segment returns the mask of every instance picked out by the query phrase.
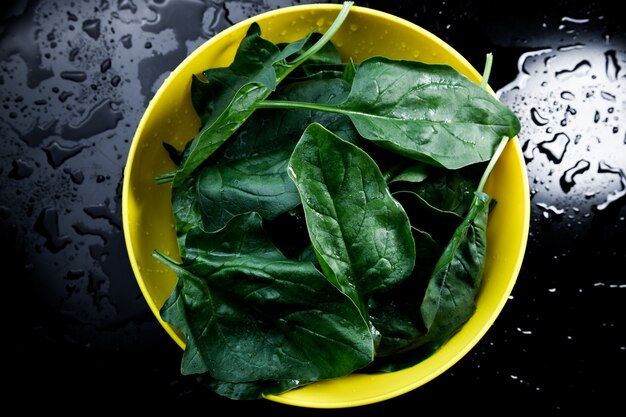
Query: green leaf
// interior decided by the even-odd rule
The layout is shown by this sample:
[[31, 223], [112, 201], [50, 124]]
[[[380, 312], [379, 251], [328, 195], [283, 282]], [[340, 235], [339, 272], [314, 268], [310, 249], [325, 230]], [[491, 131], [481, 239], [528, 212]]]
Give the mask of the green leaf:
[[257, 22], [253, 22], [250, 26], [245, 37], [241, 42], [232, 63], [229, 67], [207, 69], [200, 75], [192, 77], [191, 96], [194, 108], [199, 116], [203, 126], [216, 120], [219, 116], [230, 104], [233, 98], [244, 85], [256, 82], [270, 90], [275, 90], [277, 74], [273, 64], [279, 60], [281, 55], [279, 48], [271, 42], [261, 38], [261, 30]]
[[198, 179], [194, 177], [190, 177], [177, 187], [172, 187], [172, 211], [175, 222], [175, 227], [178, 245], [181, 257], [185, 256], [185, 247], [184, 243], [188, 231], [193, 228], [202, 226], [202, 215], [198, 204], [196, 186]]
[[[252, 23], [236, 54], [236, 58], [228, 68], [209, 69], [203, 73], [210, 86], [200, 87], [197, 82], [193, 88], [198, 88], [204, 93], [211, 92], [206, 100], [197, 96], [191, 100], [204, 123], [202, 129], [193, 139], [191, 144], [173, 178], [173, 187], [182, 184], [187, 177], [225, 142], [256, 109], [257, 104], [268, 97], [280, 82], [295, 69], [324, 46], [338, 29], [347, 15], [353, 2], [346, 2], [328, 31], [315, 43], [303, 53], [299, 53], [306, 43], [308, 36], [285, 46], [282, 50], [272, 43], [261, 38], [260, 28], [256, 22]], [[164, 180], [171, 176], [160, 176]], [[212, 84], [219, 84], [213, 90]], [[289, 60], [291, 56], [296, 56], [294, 60]]]
[[222, 229], [214, 233], [207, 233], [199, 229], [193, 229], [188, 232], [186, 242], [186, 258], [180, 265], [157, 251], [155, 256], [176, 271], [178, 278], [176, 288], [161, 310], [162, 319], [184, 332], [187, 343], [181, 366], [182, 374], [201, 374], [206, 372], [212, 378], [229, 383], [238, 383], [265, 380], [294, 380], [315, 381], [348, 374], [370, 363], [373, 358], [373, 341], [369, 326], [349, 299], [328, 282], [324, 276], [309, 262], [300, 262], [285, 258], [267, 238], [261, 226], [261, 219], [255, 212], [235, 217]]
[[415, 247], [408, 218], [400, 204], [392, 197], [378, 168], [372, 159], [358, 147], [341, 139], [315, 122], [306, 128], [292, 155], [289, 166], [289, 172], [300, 193], [310, 237], [324, 273], [332, 283], [354, 301], [367, 319], [366, 298], [374, 292], [388, 289], [405, 279], [413, 268], [415, 260]]
[[356, 73], [350, 97], [341, 105], [341, 109], [350, 111], [351, 118], [362, 135], [384, 147], [419, 160], [452, 169], [489, 160], [503, 136], [513, 137], [519, 130], [520, 125], [515, 115], [492, 95], [448, 65], [426, 64], [414, 61], [396, 61], [380, 57], [374, 57], [363, 62]]
[[418, 195], [431, 206], [437, 210], [455, 213], [460, 216], [464, 216], [468, 209], [474, 198], [474, 192], [477, 188], [478, 181], [480, 174], [475, 168], [484, 168], [484, 166], [470, 166], [459, 170], [446, 170], [431, 168], [428, 172], [428, 177], [420, 181], [415, 181], [410, 184], [394, 184], [394, 190], [399, 189], [410, 191]]
[[287, 163], [291, 153], [287, 149], [279, 152], [268, 153], [246, 160], [240, 160], [233, 164], [210, 165], [200, 171], [198, 176], [197, 185], [197, 198], [202, 217], [204, 229], [208, 231], [214, 231], [220, 228], [235, 215], [252, 211], [258, 212], [263, 218], [272, 219], [282, 213], [295, 207], [300, 204], [300, 199], [296, 189], [287, 174]]
[[438, 209], [429, 204], [423, 197], [411, 191], [399, 191], [392, 194], [396, 198], [405, 209], [410, 220], [412, 228], [425, 232], [438, 244], [443, 247], [447, 245], [455, 230], [462, 221], [463, 217], [453, 212]]
[[405, 156], [433, 165], [453, 169], [490, 160], [503, 137], [512, 137], [520, 131], [520, 124], [515, 114], [491, 94], [448, 65], [428, 64], [416, 61], [394, 60], [377, 56], [368, 59], [360, 64], [354, 78], [350, 95], [345, 102], [337, 106], [313, 106], [308, 103], [291, 103], [275, 101], [265, 101], [259, 105], [266, 108], [275, 107], [312, 108], [345, 114], [349, 116], [362, 136], [383, 147]]
[[423, 301], [421, 306], [421, 310], [430, 340], [449, 337], [454, 332], [472, 315], [475, 309], [475, 299], [481, 283], [486, 255], [487, 238], [486, 233], [490, 199], [488, 195], [481, 192], [477, 192], [468, 213], [448, 244], [436, 264]]
[[377, 350], [377, 358], [385, 358], [370, 366], [374, 369], [390, 371], [404, 368], [419, 362], [429, 355], [451, 337], [474, 313], [476, 296], [481, 283], [486, 253], [486, 228], [490, 197], [483, 193], [477, 193], [468, 213], [443, 250], [423, 232], [419, 231], [415, 237], [419, 255], [414, 274], [407, 280], [390, 292], [377, 295], [370, 300], [370, 314], [374, 325], [381, 334], [381, 340]]
[[411, 276], [399, 285], [388, 291], [373, 295], [368, 302], [369, 312], [372, 323], [380, 334], [380, 339], [376, 353], [377, 357], [396, 355], [419, 346], [426, 333], [420, 309], [420, 302], [423, 298], [436, 261], [442, 253], [442, 249], [428, 233], [413, 228], [413, 234], [416, 246], [416, 258], [415, 267]]
[[[342, 136], [352, 138], [358, 135], [347, 116], [324, 112], [283, 110], [259, 110], [249, 118], [235, 134], [232, 140], [224, 144], [220, 150], [214, 154], [210, 164], [202, 167], [198, 170], [196, 187], [198, 208], [202, 218], [203, 230], [214, 231], [222, 227], [232, 216], [252, 211], [258, 212], [264, 219], [271, 220], [300, 204], [300, 197], [294, 184], [288, 176], [287, 167], [290, 156], [302, 133], [303, 127], [315, 121], [322, 123], [340, 131]], [[349, 91], [349, 87], [342, 79], [299, 81], [287, 86], [277, 93], [277, 97], [324, 103], [335, 103], [345, 99]], [[189, 205], [189, 200], [183, 203]]]

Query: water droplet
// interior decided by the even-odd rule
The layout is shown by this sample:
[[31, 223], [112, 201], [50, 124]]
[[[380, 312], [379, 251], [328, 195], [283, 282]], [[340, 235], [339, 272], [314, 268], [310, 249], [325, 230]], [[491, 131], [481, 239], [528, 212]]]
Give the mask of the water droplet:
[[618, 79], [620, 70], [621, 70], [621, 66], [619, 65], [615, 50], [610, 50], [605, 52], [605, 68], [607, 77], [609, 81], [615, 81]]
[[34, 226], [34, 230], [46, 239], [45, 245], [51, 252], [55, 253], [61, 250], [70, 243], [70, 237], [60, 234], [58, 219], [58, 210], [55, 208], [45, 208], [40, 213]]
[[557, 133], [551, 140], [542, 142], [537, 145], [537, 148], [551, 161], [555, 163], [560, 163], [563, 158], [570, 140], [570, 138], [564, 133]]
[[534, 152], [536, 148], [534, 144], [533, 144], [531, 140], [527, 140], [522, 146], [522, 149], [525, 160], [527, 163], [533, 160], [534, 158]]
[[118, 0], [118, 10], [130, 10], [132, 13], [136, 13], [138, 7], [134, 4], [132, 0]]
[[82, 27], [84, 32], [85, 31], [92, 39], [96, 40], [99, 38], [100, 34], [100, 27], [101, 21], [98, 19], [89, 19], [84, 21]]
[[535, 124], [539, 126], [543, 126], [547, 124], [549, 120], [542, 116], [539, 112], [537, 108], [533, 107], [532, 109], [531, 107], [531, 118]]
[[64, 71], [60, 73], [61, 78], [71, 81], [78, 82], [82, 82], [86, 80], [87, 76], [86, 72], [80, 71]]
[[106, 219], [110, 224], [120, 230], [122, 226], [120, 220], [117, 215], [108, 208], [104, 203], [100, 205], [88, 206], [83, 209], [85, 213], [89, 215], [92, 219]]
[[84, 118], [75, 125], [69, 123], [61, 127], [61, 135], [65, 139], [76, 140], [90, 137], [102, 132], [115, 128], [120, 120], [124, 117], [122, 112], [114, 109], [111, 99], [105, 99], [91, 108]]
[[47, 156], [48, 162], [53, 168], [58, 168], [64, 162], [68, 159], [76, 155], [81, 152], [84, 147], [83, 145], [76, 145], [72, 147], [69, 147], [61, 145], [56, 141], [54, 141], [47, 146], [43, 148]]
[[59, 101], [63, 103], [70, 97], [74, 94], [72, 92], [64, 91], [58, 96]]
[[537, 203], [536, 204], [542, 211], [543, 217], [547, 219], [555, 218], [555, 217], [560, 219], [563, 215], [565, 211], [564, 209], [557, 208], [557, 207], [553, 205], [549, 205], [545, 203]]
[[74, 281], [79, 279], [85, 275], [85, 271], [81, 269], [71, 269], [69, 270], [68, 270], [65, 276], [65, 279]]
[[34, 168], [26, 162], [20, 159], [12, 160], [12, 168], [8, 175], [9, 178], [21, 180], [26, 178], [30, 176], [34, 172]]
[[130, 49], [132, 46], [132, 35], [130, 34], [128, 34], [121, 37], [120, 40], [122, 44], [126, 49]]
[[108, 58], [101, 63], [100, 67], [101, 73], [105, 73], [107, 71], [111, 68], [111, 60], [112, 59]]
[[38, 120], [36, 120], [34, 125], [29, 131], [25, 132], [21, 132], [15, 128], [16, 127], [11, 126], [12, 130], [29, 146], [34, 147], [40, 146], [44, 139], [55, 133], [56, 119], [43, 125], [39, 125]]
[[568, 193], [575, 184], [574, 177], [586, 171], [590, 168], [590, 162], [584, 159], [578, 161], [574, 166], [564, 172], [560, 179], [560, 185], [564, 192]]
[[591, 68], [590, 62], [586, 60], [583, 60], [578, 63], [571, 69], [566, 69], [559, 71], [555, 72], [556, 79], [560, 81], [564, 81], [572, 77], [581, 77], [587, 74]]
[[77, 55], [79, 54], [80, 50], [78, 47], [75, 47], [71, 49], [68, 55], [69, 61], [72, 62], [75, 60]]
[[82, 184], [84, 180], [84, 173], [79, 169], [72, 169], [66, 168], [62, 171], [70, 175], [70, 180], [71, 178], [72, 182], [78, 185]]
[[614, 174], [618, 175], [621, 183], [621, 188], [612, 192], [607, 195], [605, 202], [597, 205], [596, 208], [599, 210], [604, 210], [618, 201], [623, 201], [626, 196], [626, 175], [622, 169], [616, 168], [611, 166], [604, 161], [600, 161], [598, 167], [598, 173], [607, 173]]
[[616, 97], [615, 95], [605, 91], [601, 91], [600, 94], [602, 98], [608, 101], [614, 102], [616, 101]]

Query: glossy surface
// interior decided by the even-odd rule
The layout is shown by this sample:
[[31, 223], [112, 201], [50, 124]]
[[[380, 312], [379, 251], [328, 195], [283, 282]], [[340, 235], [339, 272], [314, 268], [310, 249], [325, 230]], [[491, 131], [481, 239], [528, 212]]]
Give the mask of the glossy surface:
[[[154, 318], [134, 278], [124, 245], [121, 216], [121, 182], [131, 140], [149, 101], [170, 71], [205, 40], [251, 15], [300, 2], [283, 0], [270, 2], [178, 0], [67, 2], [45, 0], [5, 4], [0, 33], [0, 159], [0, 224], [6, 316], [5, 331], [8, 351], [4, 376], [10, 383], [5, 402], [24, 408], [67, 411], [86, 402], [90, 410], [141, 408], [162, 411], [166, 403], [184, 413], [227, 408], [235, 413], [264, 413], [293, 415], [295, 408], [271, 401], [232, 403], [214, 395], [178, 373], [180, 350]], [[490, 84], [516, 112], [524, 125], [519, 137], [526, 160], [532, 198], [529, 241], [519, 277], [502, 313], [475, 347], [449, 370], [409, 393], [372, 405], [341, 410], [340, 415], [361, 415], [366, 412], [501, 412], [504, 408], [522, 412], [589, 411], [604, 414], [623, 406], [621, 377], [626, 369], [626, 321], [623, 312], [626, 254], [626, 207], [623, 195], [626, 166], [624, 135], [626, 46], [624, 21], [617, 1], [529, 1], [519, 4], [485, 2], [445, 2], [427, 0], [416, 2], [371, 1], [360, 3], [405, 19], [436, 34], [480, 69], [487, 51], [495, 54]], [[297, 409], [298, 415], [328, 414], [329, 410]], [[24, 395], [35, 397], [37, 401], [22, 401]]]

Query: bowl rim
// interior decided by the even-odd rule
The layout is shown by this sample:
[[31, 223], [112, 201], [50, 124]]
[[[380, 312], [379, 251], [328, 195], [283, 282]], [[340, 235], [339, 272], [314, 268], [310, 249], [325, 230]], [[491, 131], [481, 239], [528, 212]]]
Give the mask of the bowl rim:
[[[140, 273], [140, 268], [132, 241], [129, 221], [130, 201], [130, 180], [136, 153], [139, 148], [139, 141], [154, 110], [167, 89], [168, 81], [178, 75], [207, 48], [254, 22], [290, 13], [307, 11], [338, 11], [343, 5], [331, 3], [315, 3], [287, 6], [263, 12], [240, 21], [217, 33], [197, 47], [169, 73], [149, 102], [138, 124], [132, 139], [123, 173], [122, 192], [122, 217], [124, 240], [133, 272], [144, 299], [160, 324], [177, 344], [184, 349], [185, 343], [175, 329], [163, 320], [160, 315], [160, 308], [153, 299]], [[524, 173], [521, 177], [525, 203], [522, 209], [523, 223], [522, 239], [519, 243], [520, 249], [515, 260], [511, 277], [501, 298], [479, 331], [475, 333], [468, 343], [433, 371], [399, 388], [365, 399], [340, 402], [330, 402], [308, 401], [291, 397], [294, 390], [280, 394], [263, 396], [264, 398], [280, 403], [304, 407], [319, 408], [340, 408], [367, 405], [393, 398], [406, 393], [430, 381], [448, 370], [472, 349], [484, 336], [501, 312], [515, 286], [523, 261], [527, 246], [530, 220], [530, 198], [528, 178], [526, 174], [524, 158], [517, 137], [512, 137], [507, 147], [523, 165]], [[483, 77], [457, 50], [433, 33], [412, 22], [392, 14], [369, 7], [352, 5], [350, 13], [359, 13], [383, 19], [406, 28], [417, 33], [455, 57], [475, 79], [479, 80]], [[486, 88], [495, 95], [494, 91], [487, 84]]]

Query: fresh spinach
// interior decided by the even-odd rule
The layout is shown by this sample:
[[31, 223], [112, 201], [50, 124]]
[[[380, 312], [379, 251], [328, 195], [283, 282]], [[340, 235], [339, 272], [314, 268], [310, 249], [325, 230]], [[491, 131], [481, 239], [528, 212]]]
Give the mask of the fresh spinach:
[[261, 37], [261, 27], [252, 23], [229, 68], [208, 69], [191, 80], [191, 101], [203, 127], [181, 152], [165, 146], [179, 168], [156, 178], [159, 183], [172, 182], [172, 205], [181, 262], [177, 262], [155, 249], [154, 256], [178, 274], [175, 289], [161, 309], [161, 318], [184, 333], [186, 344], [180, 372], [191, 375], [218, 394], [235, 399], [253, 399], [355, 372], [373, 372], [401, 370], [428, 357], [450, 338], [473, 314], [485, 264], [487, 219], [493, 202], [482, 188], [506, 142], [520, 130], [519, 122], [513, 113], [483, 88], [448, 66], [374, 56], [360, 63], [342, 60], [330, 38], [344, 20], [353, 2], [347, 2], [326, 34], [313, 33], [293, 43], [275, 44]]
[[312, 123], [305, 130], [292, 155], [289, 165], [289, 173], [301, 196], [310, 237], [322, 269], [328, 280], [351, 299], [359, 308], [364, 318], [368, 317], [366, 301], [371, 294], [390, 288], [402, 281], [411, 273], [415, 262], [415, 246], [411, 233], [409, 220], [404, 210], [391, 195], [382, 175], [374, 161], [363, 151], [356, 146], [344, 141], [317, 123]]
[[208, 233], [198, 228], [189, 231], [185, 240], [186, 254], [184, 263], [177, 263], [160, 252], [155, 253], [156, 257], [177, 272], [179, 279], [173, 294], [162, 308], [162, 318], [186, 333], [186, 344], [181, 369], [182, 374], [198, 374], [207, 372], [213, 378], [227, 382], [236, 383], [260, 380], [295, 380], [314, 381], [333, 377], [360, 369], [373, 360], [374, 346], [368, 322], [363, 319], [350, 299], [336, 289], [312, 263], [288, 259], [268, 239], [261, 225], [261, 217], [254, 212], [233, 217], [225, 227], [214, 233]]
[[340, 113], [349, 116], [362, 136], [400, 154], [434, 165], [454, 169], [489, 160], [503, 136], [513, 137], [520, 128], [519, 122], [514, 113], [504, 106], [491, 94], [448, 65], [434, 65], [414, 61], [392, 60], [384, 57], [374, 56], [360, 64], [354, 78], [350, 94], [344, 103], [332, 106], [307, 103], [265, 100], [258, 103], [259, 108], [309, 108]]

